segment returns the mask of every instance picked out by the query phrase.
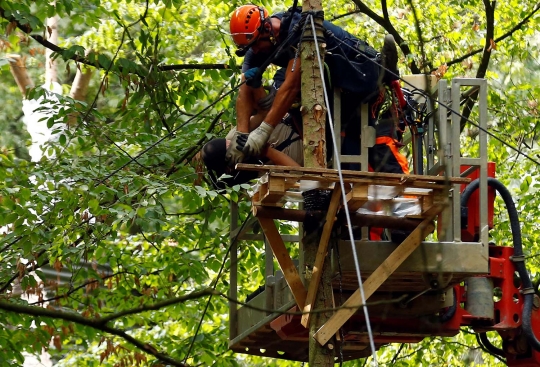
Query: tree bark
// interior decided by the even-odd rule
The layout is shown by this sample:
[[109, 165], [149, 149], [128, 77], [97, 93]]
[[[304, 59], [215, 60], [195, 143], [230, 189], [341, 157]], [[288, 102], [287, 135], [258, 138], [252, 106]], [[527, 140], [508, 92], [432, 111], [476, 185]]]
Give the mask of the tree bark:
[[88, 86], [90, 81], [93, 74], [93, 70], [84, 66], [79, 66], [77, 69], [76, 75], [71, 87], [70, 92], [70, 97], [76, 100], [83, 101], [87, 98]]
[[[316, 35], [318, 42], [318, 50], [313, 38], [311, 21], [308, 17], [304, 35], [308, 40], [302, 40], [301, 53], [301, 95], [303, 122], [304, 161], [305, 167], [326, 168], [326, 142], [325, 133], [326, 113], [327, 109], [324, 100], [323, 80], [321, 73], [321, 68], [318, 61], [318, 53], [323, 59], [324, 55], [324, 43], [321, 18], [314, 18], [315, 25], [321, 26], [316, 28]], [[331, 316], [331, 312], [313, 313], [309, 326], [309, 366], [333, 366], [335, 352], [333, 339], [323, 347], [312, 337], [316, 332]], [[303, 239], [306, 274], [306, 281], [309, 283], [321, 235], [320, 230], [324, 224], [320, 222], [315, 225], [305, 226]], [[333, 308], [333, 293], [331, 283], [331, 276], [328, 255], [322, 270], [322, 276], [311, 311]], [[321, 0], [304, 0], [302, 11], [322, 11]]]
[[[70, 93], [70, 97], [76, 100], [81, 101], [85, 101], [87, 96], [88, 88], [91, 78], [93, 74], [93, 69], [84, 66], [78, 65], [76, 75], [71, 88]], [[78, 113], [71, 113], [68, 119], [67, 125], [70, 127], [74, 126], [76, 124]]]
[[[45, 77], [46, 83], [47, 88], [50, 88], [51, 83], [58, 83], [58, 74], [56, 62], [51, 57], [53, 51], [46, 47], [45, 53], [46, 57], [46, 73]], [[55, 16], [46, 20], [46, 37], [48, 41], [54, 44], [58, 44], [58, 29], [57, 27], [59, 19], [58, 15]]]
[[27, 71], [24, 60], [20, 55], [14, 54], [6, 55], [9, 60], [10, 64], [10, 70], [24, 98], [26, 98], [27, 90], [33, 88], [34, 84]]

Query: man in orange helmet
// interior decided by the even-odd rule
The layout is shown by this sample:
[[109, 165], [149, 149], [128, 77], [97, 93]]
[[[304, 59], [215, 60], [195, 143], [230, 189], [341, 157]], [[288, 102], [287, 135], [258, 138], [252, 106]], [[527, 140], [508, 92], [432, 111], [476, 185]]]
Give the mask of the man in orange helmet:
[[[269, 136], [287, 112], [300, 91], [300, 62], [296, 48], [300, 42], [302, 14], [294, 8], [284, 13], [278, 13], [270, 16], [264, 8], [254, 5], [245, 5], [236, 9], [231, 16], [230, 29], [233, 40], [245, 56], [242, 67], [243, 76], [247, 82], [241, 86], [236, 103], [237, 115], [237, 129], [227, 150], [226, 158], [229, 164], [233, 165], [247, 158], [259, 156], [267, 143]], [[358, 105], [365, 102], [372, 102], [379, 96], [381, 83], [388, 83], [398, 78], [397, 61], [397, 50], [392, 36], [386, 38], [382, 56], [365, 42], [358, 39], [341, 28], [324, 20], [326, 51], [325, 61], [329, 68], [332, 85], [354, 95], [355, 105], [343, 104], [349, 111], [344, 113], [345, 120], [352, 120]], [[285, 79], [275, 94], [272, 106], [259, 126], [250, 132], [249, 127], [249, 119], [257, 105], [257, 101], [264, 96], [261, 86], [262, 73], [269, 62], [285, 69]], [[378, 66], [382, 61], [384, 68]], [[386, 70], [391, 72], [381, 73]]]

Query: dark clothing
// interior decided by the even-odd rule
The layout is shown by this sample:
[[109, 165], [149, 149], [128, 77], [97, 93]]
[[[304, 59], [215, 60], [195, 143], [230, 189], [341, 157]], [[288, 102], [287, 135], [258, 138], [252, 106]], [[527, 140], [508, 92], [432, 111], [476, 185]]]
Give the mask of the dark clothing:
[[[325, 62], [328, 66], [330, 71], [330, 79], [333, 87], [341, 88], [347, 91], [360, 94], [360, 98], [366, 100], [378, 93], [379, 66], [378, 65], [377, 52], [365, 42], [358, 39], [346, 31], [328, 21], [324, 21], [323, 26], [326, 32], [325, 37], [326, 49]], [[289, 35], [294, 33], [287, 45], [272, 59], [271, 64], [286, 68], [290, 60], [294, 59], [303, 29], [299, 28], [295, 33], [294, 28], [301, 19], [301, 13], [295, 12], [291, 14], [281, 12], [270, 17], [280, 19], [283, 25], [289, 24], [288, 29], [280, 29], [279, 39], [283, 43]], [[261, 67], [279, 46], [279, 44], [267, 53], [259, 52], [255, 54], [251, 48], [246, 53], [242, 66], [242, 72], [255, 67]], [[368, 60], [372, 58], [375, 62]]]
[[[216, 138], [218, 139], [213, 139], [204, 145], [202, 151], [202, 156], [205, 166], [207, 167], [210, 178], [213, 184], [216, 189], [223, 189], [227, 186], [231, 187], [237, 184], [245, 183], [258, 177], [258, 172], [250, 171], [236, 171], [236, 170], [229, 172], [228, 167], [225, 161], [226, 149], [226, 139], [222, 138]], [[260, 164], [259, 160], [255, 158], [251, 158], [242, 163], [256, 164]], [[233, 177], [219, 179], [223, 174], [228, 174]]]
[[[369, 149], [369, 163], [371, 169], [379, 172], [408, 173], [406, 161], [396, 148], [395, 142], [396, 136], [396, 117], [388, 112], [379, 114], [387, 90], [382, 86], [380, 65], [381, 59], [377, 51], [345, 30], [327, 21], [322, 21], [325, 32], [326, 53], [323, 57], [330, 75], [325, 74], [325, 82], [329, 99], [329, 112], [333, 114], [333, 88], [341, 88], [341, 134], [345, 136], [342, 145], [342, 154], [360, 155], [360, 111], [362, 103], [369, 103], [369, 125], [375, 127], [378, 140], [376, 145]], [[278, 89], [285, 77], [285, 70], [290, 60], [295, 59], [302, 31], [301, 26], [295, 30], [295, 26], [301, 21], [301, 12], [274, 13], [273, 17], [281, 20], [279, 39], [283, 43], [290, 34], [294, 34], [284, 48], [270, 62], [281, 67], [274, 79]], [[279, 46], [278, 43], [271, 51], [254, 53], [252, 49], [248, 50], [243, 60], [242, 71], [263, 65]], [[332, 158], [333, 145], [329, 127], [327, 127], [327, 157]], [[359, 164], [343, 164], [343, 168], [352, 169], [359, 169]], [[392, 139], [378, 139], [383, 137]]]
[[[211, 179], [214, 186], [218, 189], [222, 189], [227, 186], [231, 187], [238, 184], [242, 184], [258, 177], [260, 173], [251, 171], [237, 171], [229, 168], [225, 161], [226, 151], [226, 139], [230, 139], [233, 132], [230, 132], [225, 139], [221, 138], [213, 139], [204, 145], [201, 152], [203, 161], [208, 170]], [[274, 130], [271, 135], [269, 141], [274, 144], [273, 148], [284, 153], [302, 166], [303, 161], [303, 155], [302, 142], [298, 128], [301, 124], [301, 119], [299, 111], [291, 111]], [[272, 162], [265, 158], [249, 158], [241, 163], [252, 164], [272, 164]], [[224, 173], [233, 177], [219, 179]]]

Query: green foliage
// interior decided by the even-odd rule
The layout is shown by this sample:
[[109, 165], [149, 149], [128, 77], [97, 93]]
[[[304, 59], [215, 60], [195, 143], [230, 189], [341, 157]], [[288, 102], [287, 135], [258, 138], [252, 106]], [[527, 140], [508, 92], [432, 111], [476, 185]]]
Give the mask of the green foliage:
[[[240, 220], [245, 220], [250, 209], [239, 187], [217, 192], [203, 178], [202, 165], [196, 154], [209, 138], [224, 135], [235, 121], [234, 94], [226, 94], [239, 84], [239, 59], [234, 55], [228, 35], [228, 14], [242, 2], [158, 0], [150, 1], [0, 1], [2, 34], [0, 38], [0, 88], [3, 100], [0, 121], [0, 187], [0, 301], [19, 307], [19, 311], [0, 310], [0, 365], [22, 365], [25, 353], [37, 354], [47, 348], [59, 366], [160, 365], [157, 352], [193, 366], [297, 366], [301, 364], [233, 354], [228, 350], [228, 300], [218, 294], [188, 298], [191, 293], [212, 287], [224, 295], [228, 290], [229, 201], [240, 201]], [[521, 218], [527, 264], [535, 277], [539, 271], [538, 164], [504, 145], [508, 143], [532, 157], [538, 156], [539, 18], [536, 14], [523, 28], [496, 42], [485, 77], [489, 80], [490, 131], [502, 140], [490, 139], [489, 157], [498, 164], [498, 176], [513, 192]], [[447, 78], [475, 76], [485, 42], [487, 19], [482, 1], [435, 2], [395, 1], [389, 5], [388, 19], [412, 54], [401, 55], [401, 74], [409, 74], [414, 66], [428, 73], [448, 63]], [[58, 14], [61, 49], [53, 57], [60, 69], [60, 83], [69, 86], [78, 67], [73, 58], [85, 58], [94, 72], [86, 101], [76, 101], [67, 96], [47, 94], [41, 86], [30, 91], [28, 98], [50, 98], [58, 108], [44, 122], [55, 136], [43, 147], [44, 157], [37, 162], [30, 162], [26, 146], [31, 142], [21, 119], [21, 95], [9, 72], [8, 52], [26, 56], [26, 65], [35, 85], [43, 85], [45, 60], [41, 46], [10, 26], [11, 19], [38, 36], [48, 32], [44, 19]], [[500, 361], [485, 353], [479, 354], [474, 337], [466, 330], [454, 338], [430, 338], [399, 350], [399, 345], [384, 346], [378, 353], [381, 366], [466, 366], [482, 357], [484, 365], [500, 365]], [[379, 48], [387, 31], [348, 1], [325, 1], [325, 16]], [[246, 241], [239, 244], [240, 301], [264, 282], [264, 244]], [[503, 37], [534, 10], [533, 1], [496, 3], [494, 38]], [[491, 232], [494, 243], [511, 245], [505, 205], [496, 200], [496, 226]], [[477, 130], [467, 124], [463, 155], [475, 154]], [[228, 65], [227, 69], [162, 69], [165, 65], [216, 64]], [[284, 10], [291, 2], [260, 1], [272, 11]], [[365, 5], [382, 17], [379, 1], [366, 1]], [[65, 319], [67, 314], [85, 318], [90, 324]], [[284, 224], [282, 233], [295, 233], [296, 227]], [[34, 313], [38, 310], [54, 310], [54, 317]], [[114, 317], [107, 324], [99, 323], [99, 319]], [[354, 361], [343, 365], [356, 366], [365, 361]], [[415, 26], [414, 13], [418, 19], [420, 34]], [[141, 345], [130, 343], [130, 337], [140, 341]], [[155, 309], [150, 306], [171, 302]]]

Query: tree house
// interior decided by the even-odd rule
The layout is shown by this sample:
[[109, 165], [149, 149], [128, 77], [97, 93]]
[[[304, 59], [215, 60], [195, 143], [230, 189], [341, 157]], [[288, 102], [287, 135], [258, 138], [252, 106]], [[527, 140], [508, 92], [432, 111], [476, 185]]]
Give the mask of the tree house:
[[[253, 216], [242, 228], [238, 227], [237, 206], [231, 205], [231, 240], [265, 240], [266, 246], [266, 282], [263, 289], [240, 307], [230, 302], [230, 348], [236, 352], [299, 361], [308, 361], [308, 338], [309, 310], [318, 286], [318, 277], [327, 253], [335, 276], [332, 282], [335, 308], [330, 319], [315, 333], [315, 339], [324, 346], [332, 336], [337, 335], [338, 360], [346, 361], [371, 355], [363, 308], [364, 301], [359, 286], [360, 274], [376, 347], [390, 343], [417, 342], [428, 336], [451, 336], [457, 333], [462, 323], [451, 318], [457, 302], [463, 302], [455, 287], [468, 278], [490, 273], [490, 256], [488, 242], [488, 218], [487, 105], [487, 81], [482, 79], [454, 79], [449, 86], [446, 80], [439, 81], [437, 99], [424, 101], [432, 112], [423, 141], [428, 155], [421, 162], [426, 173], [406, 175], [367, 172], [367, 152], [374, 139], [366, 118], [362, 118], [362, 129], [363, 138], [360, 156], [340, 156], [340, 162], [356, 162], [361, 164], [362, 171], [326, 169], [238, 164], [237, 169], [259, 171], [263, 176], [251, 200]], [[284, 242], [298, 243], [302, 254], [300, 236], [281, 235], [275, 222], [280, 220], [306, 223], [310, 214], [299, 205], [290, 205], [301, 196], [301, 192], [306, 183], [331, 193], [328, 210], [323, 214], [325, 221], [319, 231], [320, 239], [315, 265], [307, 269], [302, 258], [292, 259]], [[478, 157], [463, 157], [460, 152], [460, 116], [450, 111], [459, 112], [463, 87], [472, 87], [479, 91], [478, 116], [480, 129], [478, 139]], [[460, 193], [473, 174], [480, 178], [480, 189], [474, 207], [470, 210], [476, 221], [473, 241], [462, 241], [462, 229]], [[402, 230], [405, 235], [399, 243], [368, 240], [368, 227]], [[231, 272], [230, 297], [237, 300], [238, 274], [238, 250], [236, 241], [231, 247]], [[413, 202], [417, 212], [398, 216], [391, 210], [404, 201]], [[250, 234], [252, 226], [258, 221], [263, 234]], [[311, 281], [305, 285], [305, 271], [311, 272]], [[349, 213], [351, 229], [345, 219], [346, 207]], [[274, 271], [274, 256], [280, 268]], [[339, 119], [335, 124], [337, 132], [340, 125]], [[339, 94], [333, 100], [339, 104]], [[378, 211], [370, 208], [387, 208]], [[392, 194], [379, 195], [381, 191]]]

